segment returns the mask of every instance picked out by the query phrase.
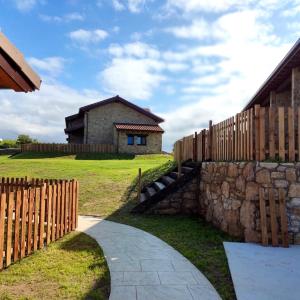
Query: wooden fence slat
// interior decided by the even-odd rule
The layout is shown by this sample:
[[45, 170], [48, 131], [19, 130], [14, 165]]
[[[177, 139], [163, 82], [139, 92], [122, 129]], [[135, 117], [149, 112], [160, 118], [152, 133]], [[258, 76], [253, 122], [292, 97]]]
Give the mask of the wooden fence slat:
[[279, 142], [279, 158], [283, 160], [284, 162], [285, 158], [285, 127], [284, 122], [285, 124], [284, 111], [284, 107], [278, 107], [278, 120], [279, 132], [278, 136]]
[[275, 159], [275, 121], [274, 108], [270, 107], [269, 110], [269, 133], [268, 131], [269, 137], [269, 156], [271, 159]]
[[293, 162], [294, 160], [295, 162], [295, 138], [294, 113], [294, 108], [290, 107], [288, 107], [288, 151], [289, 161]]
[[12, 229], [13, 222], [13, 218], [14, 198], [14, 192], [10, 192], [12, 193], [7, 194], [9, 199], [8, 198], [7, 217], [7, 230], [6, 241], [7, 241], [6, 248], [6, 267], [10, 265], [11, 264], [12, 248], [12, 233], [13, 227]]
[[44, 235], [45, 217], [45, 199], [46, 189], [46, 185], [43, 185], [42, 189], [41, 187], [40, 202], [40, 214], [39, 231], [39, 249], [42, 249], [44, 246]]
[[0, 213], [0, 269], [4, 268], [3, 267], [3, 260], [4, 242], [4, 234], [5, 220], [6, 202], [6, 195], [8, 194], [3, 193], [1, 194]]
[[61, 216], [60, 225], [61, 223], [60, 230], [60, 237], [64, 236], [63, 235], [64, 229], [65, 211], [65, 196], [66, 196], [65, 192], [66, 186], [66, 182], [64, 181], [62, 181], [61, 199]]
[[266, 210], [266, 206], [264, 196], [264, 190], [265, 189], [261, 188], [259, 190], [259, 199], [260, 215], [261, 231], [262, 245], [267, 246], [268, 244], [268, 238], [267, 227]]
[[57, 197], [57, 186], [55, 183], [53, 187], [52, 208], [52, 225], [51, 230], [52, 228], [51, 236], [51, 240], [54, 241], [55, 241], [56, 237], [56, 219]]
[[39, 202], [41, 190], [40, 188], [36, 188], [35, 191], [34, 196], [35, 194], [34, 203], [34, 225], [33, 242], [33, 250], [36, 251], [38, 247], [38, 237], [39, 219], [39, 214], [40, 200]]
[[21, 258], [25, 257], [25, 253], [26, 237], [26, 227], [27, 219], [28, 201], [28, 194], [27, 190], [24, 190], [22, 193], [22, 206], [21, 225], [21, 245], [20, 256]]
[[20, 234], [19, 230], [20, 224], [20, 217], [21, 199], [21, 195], [22, 195], [21, 191], [17, 191], [16, 194], [16, 201], [15, 214], [15, 218], [14, 237], [14, 249], [13, 251], [14, 261], [15, 263], [18, 259], [19, 261], [19, 242]]
[[288, 228], [287, 219], [286, 204], [285, 197], [285, 193], [284, 189], [280, 188], [279, 189], [279, 207], [280, 213], [281, 229], [282, 239], [282, 243], [284, 247], [288, 247], [289, 245]]
[[56, 239], [60, 238], [59, 237], [60, 231], [60, 217], [61, 201], [61, 181], [58, 181], [57, 186], [57, 213], [56, 218], [57, 216], [56, 221], [57, 219], [56, 224]]
[[269, 191], [269, 200], [270, 214], [271, 232], [272, 242], [272, 246], [278, 246], [278, 230], [276, 214], [276, 206], [274, 196], [274, 192], [272, 188], [270, 188]]
[[34, 197], [34, 189], [29, 189], [29, 196], [28, 213], [28, 224], [27, 241], [27, 252], [28, 256], [31, 252], [32, 250], [32, 235], [33, 215]]
[[266, 157], [265, 152], [266, 154], [265, 143], [265, 109], [266, 111], [265, 107], [261, 107], [260, 110], [260, 120], [259, 127], [260, 125], [259, 132], [259, 153], [260, 151], [259, 157], [261, 161], [265, 160]]
[[47, 190], [47, 224], [46, 239], [46, 243], [47, 245], [50, 243], [51, 239], [51, 226], [52, 208], [52, 195], [53, 187], [52, 185], [48, 185]]

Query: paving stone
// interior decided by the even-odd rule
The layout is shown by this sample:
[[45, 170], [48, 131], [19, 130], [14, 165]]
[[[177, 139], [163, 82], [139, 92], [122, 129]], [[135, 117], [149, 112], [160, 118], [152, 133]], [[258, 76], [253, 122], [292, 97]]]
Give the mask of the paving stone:
[[191, 294], [192, 294], [193, 300], [210, 300], [221, 299], [216, 292], [212, 290], [209, 288], [203, 288], [203, 286], [199, 285], [189, 285], [188, 288]]
[[112, 288], [109, 300], [121, 300], [128, 299], [133, 300], [137, 299], [136, 296], [136, 287], [134, 286], [116, 286]]
[[197, 284], [197, 282], [192, 273], [193, 272], [181, 271], [183, 272], [178, 271], [180, 272], [158, 272], [159, 278], [162, 284], [167, 284], [165, 285], [171, 284], [169, 285], [176, 284], [174, 285], [181, 284]]
[[140, 261], [142, 271], [174, 271], [174, 268], [172, 264], [171, 260], [155, 259], [145, 259]]
[[160, 284], [160, 283], [157, 272], [124, 272], [124, 280], [122, 283], [122, 285], [151, 285]]
[[137, 289], [137, 299], [150, 300], [193, 300], [191, 294], [188, 289], [185, 285], [175, 286], [162, 285], [158, 286], [138, 286]]

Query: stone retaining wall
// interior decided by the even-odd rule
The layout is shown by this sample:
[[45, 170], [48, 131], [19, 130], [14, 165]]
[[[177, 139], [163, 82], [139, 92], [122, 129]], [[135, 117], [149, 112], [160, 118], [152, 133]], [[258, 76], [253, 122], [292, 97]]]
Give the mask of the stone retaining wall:
[[202, 164], [199, 198], [200, 211], [207, 221], [212, 222], [215, 226], [232, 235], [243, 238], [249, 242], [259, 242], [261, 239], [260, 234], [259, 211], [259, 202], [258, 193], [260, 187], [269, 188], [273, 188], [276, 200], [278, 196], [278, 192], [277, 188], [283, 188], [286, 193], [286, 197], [290, 243], [300, 244], [300, 163], [287, 163], [241, 162], [207, 162]]

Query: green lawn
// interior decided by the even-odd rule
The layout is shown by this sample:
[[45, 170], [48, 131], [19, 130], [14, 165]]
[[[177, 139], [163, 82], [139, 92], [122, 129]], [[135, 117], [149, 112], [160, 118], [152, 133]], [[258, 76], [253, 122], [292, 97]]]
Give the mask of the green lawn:
[[135, 203], [136, 189], [136, 175], [140, 166], [145, 173], [144, 180], [149, 181], [173, 166], [172, 157], [166, 155], [130, 156], [117, 157], [108, 155], [79, 156], [54, 154], [50, 155], [27, 154], [9, 158], [5, 156], [0, 157], [0, 176], [29, 176], [51, 178], [77, 178], [80, 182], [80, 198], [79, 213], [84, 214], [98, 215], [114, 221], [131, 225], [140, 228], [153, 234], [166, 241], [194, 263], [209, 279], [218, 291], [223, 299], [235, 299], [233, 287], [222, 242], [232, 240], [231, 238], [196, 217], [180, 216], [157, 216], [135, 215], [130, 214], [130, 210]]
[[98, 245], [95, 240], [82, 233], [77, 233], [73, 232], [56, 242], [51, 244], [47, 249], [37, 251], [32, 255], [11, 266], [7, 269], [0, 272], [0, 299], [107, 299], [110, 291], [110, 277], [107, 265], [101, 249]]

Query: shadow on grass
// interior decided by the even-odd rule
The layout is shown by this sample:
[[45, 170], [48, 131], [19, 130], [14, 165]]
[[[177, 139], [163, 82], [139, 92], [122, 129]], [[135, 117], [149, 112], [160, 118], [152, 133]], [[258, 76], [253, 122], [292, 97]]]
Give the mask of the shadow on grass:
[[59, 152], [24, 152], [8, 157], [11, 159], [38, 159], [59, 158], [68, 158], [78, 160], [133, 160], [136, 156], [132, 154], [126, 154], [104, 153], [83, 153], [75, 154]]
[[[241, 241], [238, 239], [231, 237], [213, 226], [197, 215], [162, 215], [140, 214], [131, 214], [131, 211], [137, 203], [137, 190], [138, 178], [135, 177], [122, 196], [123, 205], [105, 219], [133, 226], [148, 232], [158, 237], [166, 242], [173, 247], [192, 262], [210, 281], [219, 293], [222, 299], [232, 300], [236, 298], [225, 251], [223, 245], [223, 241]], [[162, 175], [168, 173], [174, 166], [170, 162], [159, 167], [149, 170], [143, 174], [144, 185], [158, 178]]]
[[94, 257], [94, 261], [89, 265], [89, 269], [94, 271], [99, 270], [104, 270], [104, 272], [93, 284], [92, 288], [86, 294], [83, 299], [108, 299], [110, 294], [110, 275], [108, 267], [102, 250], [96, 241], [92, 238], [83, 233], [80, 233], [65, 241], [61, 242], [60, 249], [68, 251], [83, 252], [88, 253]]

